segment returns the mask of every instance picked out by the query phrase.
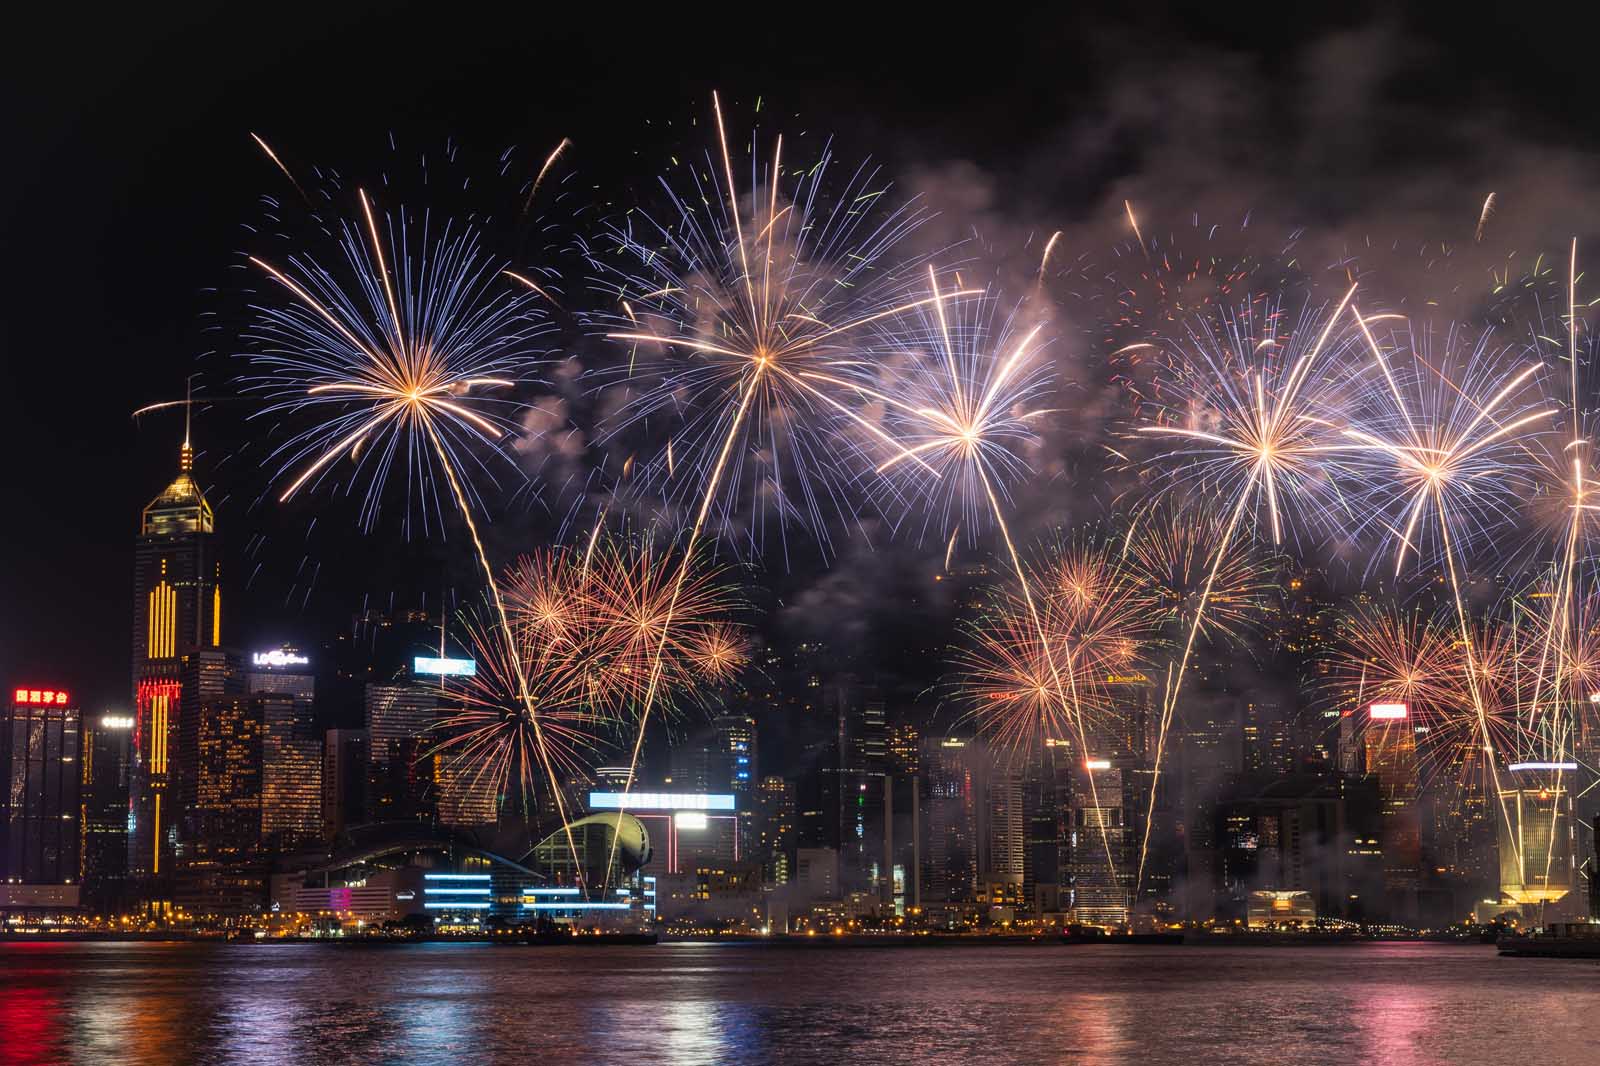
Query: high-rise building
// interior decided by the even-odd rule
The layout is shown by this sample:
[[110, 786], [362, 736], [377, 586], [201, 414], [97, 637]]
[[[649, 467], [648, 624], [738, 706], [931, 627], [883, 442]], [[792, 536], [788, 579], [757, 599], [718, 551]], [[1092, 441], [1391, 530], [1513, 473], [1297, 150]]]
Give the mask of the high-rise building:
[[978, 833], [980, 778], [971, 763], [981, 746], [965, 738], [932, 736], [924, 738], [920, 761], [923, 785], [922, 818], [927, 843], [922, 853], [921, 889], [925, 901], [962, 902], [973, 899], [977, 886], [979, 851]]
[[365, 690], [365, 722], [369, 740], [369, 772], [367, 792], [367, 819], [374, 822], [432, 818], [436, 812], [437, 796], [432, 777], [433, 760], [425, 758], [435, 746], [431, 736], [441, 716], [439, 686], [420, 683], [368, 684]]
[[1551, 904], [1566, 898], [1576, 883], [1575, 834], [1571, 795], [1566, 783], [1577, 770], [1576, 763], [1557, 761], [1531, 761], [1511, 764], [1500, 780], [1498, 834], [1501, 896], [1520, 904]]
[[782, 777], [770, 775], [761, 779], [756, 795], [757, 800], [759, 835], [757, 855], [764, 867], [764, 878], [770, 884], [786, 884], [794, 875], [796, 839], [795, 826], [795, 789], [793, 784]]
[[118, 910], [124, 901], [128, 853], [129, 783], [133, 719], [130, 715], [108, 713], [96, 718], [91, 716], [82, 722], [80, 822], [81, 833], [80, 872], [84, 902], [103, 914]]
[[454, 828], [470, 829], [495, 824], [499, 813], [499, 798], [490, 778], [462, 760], [440, 753], [432, 757], [435, 764], [434, 775], [438, 792], [437, 811], [440, 824]]
[[198, 773], [196, 782], [198, 834], [193, 864], [217, 865], [237, 862], [258, 850], [262, 836], [263, 746], [266, 725], [260, 698], [240, 695], [210, 700], [204, 705], [200, 716]]
[[82, 777], [80, 766], [80, 712], [63, 689], [28, 687], [10, 689], [10, 699], [0, 703], [0, 859], [0, 883], [43, 886], [73, 886], [70, 903], [75, 904], [80, 876], [80, 800]]
[[1125, 788], [1131, 760], [1092, 756], [1075, 765], [1070, 839], [1072, 883], [1072, 912], [1076, 920], [1088, 925], [1121, 926], [1127, 922], [1131, 903], [1132, 867], [1137, 861], [1137, 847], [1125, 813]]
[[372, 760], [376, 763], [389, 761], [397, 754], [401, 742], [430, 734], [440, 718], [440, 692], [438, 686], [414, 683], [378, 684], [369, 682], [365, 691], [365, 726], [368, 733]]
[[1288, 774], [1295, 769], [1296, 756], [1290, 724], [1284, 716], [1282, 704], [1275, 699], [1254, 697], [1244, 701], [1240, 714], [1241, 763], [1245, 774], [1259, 773]]
[[175, 784], [182, 786], [178, 755], [184, 728], [183, 657], [191, 652], [221, 646], [221, 590], [213, 511], [193, 478], [193, 451], [187, 435], [181, 449], [178, 477], [143, 510], [135, 550], [132, 674], [134, 706], [133, 757], [128, 867], [130, 875], [141, 883], [141, 895], [150, 900], [166, 899], [180, 838], [177, 815], [183, 805]]
[[1029, 758], [1024, 779], [1024, 810], [1026, 818], [1026, 848], [1024, 856], [1023, 898], [1034, 912], [1063, 910], [1069, 897], [1070, 823], [1071, 776], [1073, 750], [1070, 741], [1064, 738], [1046, 738]]
[[293, 701], [296, 718], [311, 723], [316, 695], [315, 680], [309, 657], [290, 645], [279, 648], [251, 654], [245, 676], [244, 690], [247, 694], [266, 693], [287, 697]]
[[297, 703], [292, 697], [259, 693], [249, 699], [253, 707], [258, 707], [264, 722], [263, 747], [262, 836], [273, 850], [290, 850], [322, 837], [322, 739], [307, 732], [309, 724], [300, 717]]
[[327, 731], [324, 744], [323, 785], [323, 835], [331, 841], [348, 828], [366, 821], [366, 795], [369, 758], [369, 739], [366, 729], [335, 729]]
[[308, 657], [290, 645], [252, 654], [245, 678], [245, 690], [263, 719], [262, 778], [263, 799], [262, 836], [275, 851], [295, 848], [322, 836], [322, 737], [314, 725], [315, 679]]
[[1381, 804], [1385, 891], [1389, 897], [1389, 912], [1397, 921], [1415, 918], [1421, 878], [1421, 823], [1418, 805], [1418, 770], [1415, 729], [1406, 703], [1374, 703], [1363, 711], [1367, 718], [1365, 742], [1367, 772], [1377, 779]]
[[985, 879], [1022, 885], [1026, 852], [1026, 820], [1024, 812], [1024, 787], [1025, 767], [1021, 760], [1001, 759], [989, 771], [985, 792], [988, 850], [984, 870]]

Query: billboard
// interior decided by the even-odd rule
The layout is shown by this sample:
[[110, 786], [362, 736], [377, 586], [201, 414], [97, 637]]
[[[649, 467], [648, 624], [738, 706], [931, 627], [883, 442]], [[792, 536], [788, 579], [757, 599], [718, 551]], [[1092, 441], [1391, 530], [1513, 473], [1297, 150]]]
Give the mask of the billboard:
[[730, 794], [668, 793], [652, 792], [590, 792], [588, 804], [590, 809], [618, 809], [656, 811], [735, 811], [735, 796]]
[[414, 658], [413, 673], [421, 675], [471, 677], [476, 675], [476, 660], [467, 659], [416, 656]]

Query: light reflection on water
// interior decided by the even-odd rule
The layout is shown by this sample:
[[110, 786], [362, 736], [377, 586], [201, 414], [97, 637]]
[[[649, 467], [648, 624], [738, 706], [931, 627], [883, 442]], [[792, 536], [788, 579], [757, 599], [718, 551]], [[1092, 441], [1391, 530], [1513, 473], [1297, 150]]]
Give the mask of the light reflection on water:
[[795, 949], [725, 944], [569, 949], [436, 944], [400, 946], [132, 944], [0, 944], [0, 1062], [247, 1063], [448, 1063], [545, 1060], [552, 1063], [1064, 1062], [1145, 1066], [1260, 1063], [1515, 1064], [1535, 1046], [1540, 1066], [1595, 1064], [1600, 964], [1585, 961], [1500, 959], [1491, 948], [1407, 945], [1311, 948], [1115, 947]]

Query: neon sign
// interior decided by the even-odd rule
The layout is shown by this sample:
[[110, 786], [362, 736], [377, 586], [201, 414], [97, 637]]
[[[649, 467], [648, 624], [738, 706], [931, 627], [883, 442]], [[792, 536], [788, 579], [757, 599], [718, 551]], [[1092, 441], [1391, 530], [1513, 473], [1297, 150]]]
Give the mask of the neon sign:
[[1402, 703], [1375, 703], [1370, 706], [1370, 718], [1376, 720], [1390, 720], [1405, 719], [1408, 714], [1407, 704]]
[[277, 649], [267, 652], [257, 652], [252, 655], [253, 664], [257, 666], [278, 667], [308, 665], [310, 661], [308, 657], [286, 649]]
[[52, 705], [65, 706], [68, 702], [68, 693], [61, 690], [18, 688], [14, 692], [14, 702], [19, 705], [48, 706]]

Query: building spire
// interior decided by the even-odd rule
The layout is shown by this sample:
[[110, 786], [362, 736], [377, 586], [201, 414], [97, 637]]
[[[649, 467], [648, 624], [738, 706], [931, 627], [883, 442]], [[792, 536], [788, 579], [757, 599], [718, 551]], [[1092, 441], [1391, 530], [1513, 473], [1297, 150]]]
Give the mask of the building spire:
[[192, 474], [193, 462], [193, 451], [191, 438], [192, 418], [192, 384], [194, 375], [190, 375], [186, 380], [186, 397], [184, 402], [185, 416], [185, 435], [180, 451], [180, 474]]

